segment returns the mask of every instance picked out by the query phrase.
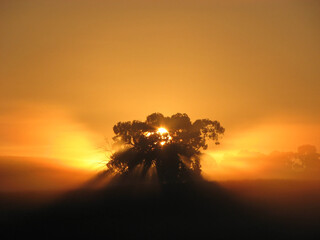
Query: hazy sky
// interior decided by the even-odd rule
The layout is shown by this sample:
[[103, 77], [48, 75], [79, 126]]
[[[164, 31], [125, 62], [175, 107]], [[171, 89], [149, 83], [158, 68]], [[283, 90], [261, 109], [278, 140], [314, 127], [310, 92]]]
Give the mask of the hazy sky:
[[291, 151], [304, 144], [311, 144], [320, 148], [320, 112], [320, 1], [270, 0], [252, 0], [208, 1], [195, 0], [173, 1], [97, 1], [93, 0], [49, 1], [2, 1], [0, 8], [0, 155], [45, 157], [67, 159], [73, 165], [75, 159], [86, 161], [84, 156], [92, 155], [103, 139], [112, 137], [112, 126], [118, 121], [138, 119], [143, 121], [149, 113], [158, 112], [169, 115], [179, 112], [188, 113], [192, 120], [206, 118], [219, 120], [226, 129], [226, 134], [219, 149], [226, 151], [251, 150], [268, 153], [274, 150]]

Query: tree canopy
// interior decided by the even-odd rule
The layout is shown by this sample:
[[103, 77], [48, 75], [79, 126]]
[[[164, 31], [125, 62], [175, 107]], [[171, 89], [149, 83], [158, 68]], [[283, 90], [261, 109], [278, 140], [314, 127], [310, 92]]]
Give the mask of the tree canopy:
[[154, 113], [146, 117], [144, 122], [135, 120], [124, 122], [118, 122], [113, 128], [115, 135], [113, 139], [117, 151], [113, 153], [107, 165], [109, 171], [122, 175], [128, 175], [133, 172], [137, 173], [141, 177], [145, 177], [150, 169], [155, 169], [159, 179], [162, 182], [179, 182], [187, 181], [195, 177], [200, 177], [201, 173], [200, 155], [202, 150], [208, 149], [208, 141], [212, 140], [215, 144], [219, 144], [219, 139], [225, 130], [218, 121], [214, 121], [207, 119], [199, 119], [192, 122], [187, 114], [178, 113], [166, 118], [162, 113]]

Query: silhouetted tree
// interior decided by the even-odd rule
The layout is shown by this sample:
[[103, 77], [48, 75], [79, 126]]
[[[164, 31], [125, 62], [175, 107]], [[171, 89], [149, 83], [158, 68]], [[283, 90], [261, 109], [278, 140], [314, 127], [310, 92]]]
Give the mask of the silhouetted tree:
[[187, 181], [195, 177], [200, 177], [201, 171], [200, 157], [201, 151], [207, 149], [208, 145], [207, 141], [212, 140], [219, 145], [219, 137], [223, 134], [225, 130], [218, 121], [214, 121], [207, 119], [200, 119], [192, 123], [187, 114], [178, 113], [169, 117], [165, 117], [160, 113], [153, 113], [147, 117], [145, 122], [137, 121], [118, 122], [113, 128], [115, 135], [113, 138], [117, 151], [112, 155], [110, 160], [107, 164], [109, 171], [123, 175], [129, 175], [133, 173], [141, 177], [145, 177], [148, 173], [149, 169], [154, 168], [157, 170], [157, 174], [161, 182], [174, 182]]

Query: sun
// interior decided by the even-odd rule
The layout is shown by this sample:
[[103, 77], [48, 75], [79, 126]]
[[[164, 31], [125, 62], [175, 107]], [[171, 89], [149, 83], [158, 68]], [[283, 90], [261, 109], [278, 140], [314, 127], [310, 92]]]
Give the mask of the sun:
[[168, 130], [163, 127], [161, 127], [157, 129], [157, 133], [161, 135], [168, 133], [167, 134], [169, 133]]
[[160, 135], [161, 137], [160, 145], [162, 146], [168, 143], [172, 140], [172, 138], [169, 133], [167, 129], [163, 127], [159, 127], [161, 128], [158, 128], [156, 133]]
[[156, 144], [160, 144], [162, 146], [168, 143], [172, 140], [172, 138], [169, 133], [169, 132], [166, 128], [162, 127], [159, 127], [156, 131], [152, 132], [146, 132], [143, 134], [147, 137], [151, 137], [149, 136], [156, 134], [159, 136], [159, 140], [153, 143]]

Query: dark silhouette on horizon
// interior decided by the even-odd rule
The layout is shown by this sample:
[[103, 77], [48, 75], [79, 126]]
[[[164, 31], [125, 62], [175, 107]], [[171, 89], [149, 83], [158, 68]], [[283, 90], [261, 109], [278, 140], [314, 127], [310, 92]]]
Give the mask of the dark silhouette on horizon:
[[133, 176], [143, 179], [150, 176], [151, 172], [156, 172], [158, 179], [161, 183], [165, 183], [186, 182], [196, 178], [201, 178], [201, 164], [200, 162], [201, 150], [206, 150], [208, 146], [208, 141], [211, 140], [218, 144], [221, 136], [225, 130], [218, 121], [214, 121], [207, 119], [199, 119], [192, 122], [187, 114], [178, 113], [166, 118], [162, 113], [154, 113], [146, 117], [144, 122], [135, 120], [124, 122], [118, 122], [113, 128], [115, 135], [113, 138], [115, 147], [117, 151], [113, 153], [107, 165], [109, 172], [122, 176]]

